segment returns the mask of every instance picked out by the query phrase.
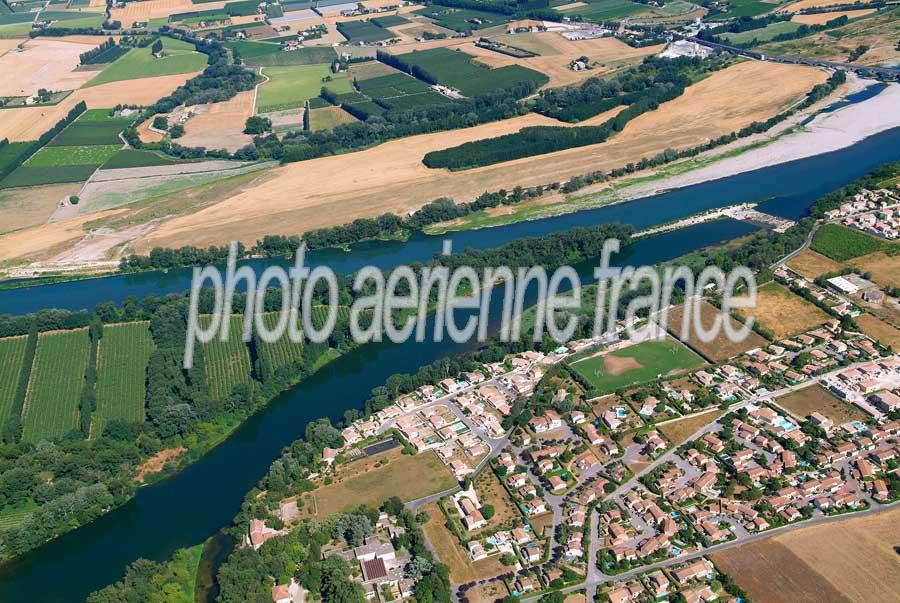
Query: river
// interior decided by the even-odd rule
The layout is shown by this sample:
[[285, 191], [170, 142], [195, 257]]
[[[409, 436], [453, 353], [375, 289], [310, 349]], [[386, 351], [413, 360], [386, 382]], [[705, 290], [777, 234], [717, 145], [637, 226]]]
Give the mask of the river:
[[[177, 548], [200, 543], [234, 518], [245, 492], [254, 485], [285, 446], [302, 434], [306, 423], [321, 416], [340, 419], [345, 410], [361, 406], [371, 390], [395, 372], [410, 372], [439, 358], [463, 352], [473, 347], [446, 341], [438, 343], [370, 344], [343, 356], [277, 398], [243, 424], [224, 443], [174, 477], [141, 489], [131, 501], [96, 521], [0, 567], [0, 602], [80, 602], [89, 592], [121, 578], [126, 565], [138, 557], [163, 560]], [[624, 222], [643, 228], [716, 207], [766, 198], [760, 210], [789, 218], [798, 218], [819, 195], [848, 183], [879, 164], [900, 159], [900, 128], [866, 140], [848, 149], [661, 194], [651, 198], [559, 217], [452, 235], [455, 247], [493, 247], [520, 237], [554, 232], [578, 225]], [[128, 296], [182, 290], [188, 287], [189, 270], [85, 280], [0, 292], [0, 312], [27, 312], [49, 307], [84, 308], [106, 300], [121, 302]], [[753, 231], [756, 227], [729, 219], [698, 225], [636, 242], [616, 263], [637, 265], [664, 261], [708, 245], [730, 240]], [[416, 236], [407, 242], [372, 243], [356, 246], [350, 254], [331, 250], [315, 252], [314, 263], [327, 263], [340, 272], [349, 272], [369, 262], [384, 267], [428, 258], [440, 249], [442, 237]], [[502, 296], [494, 295], [492, 316], [496, 316]]]

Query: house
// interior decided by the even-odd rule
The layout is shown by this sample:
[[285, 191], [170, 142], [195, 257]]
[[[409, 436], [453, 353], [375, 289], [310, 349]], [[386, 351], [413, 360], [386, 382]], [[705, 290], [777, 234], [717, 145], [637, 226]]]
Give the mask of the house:
[[670, 585], [671, 584], [662, 571], [658, 570], [646, 576], [649, 589], [656, 599], [668, 594]]
[[271, 594], [274, 603], [292, 603], [293, 598], [290, 592], [288, 584], [279, 584], [272, 587]]
[[869, 396], [869, 401], [873, 403], [877, 408], [883, 412], [893, 412], [900, 409], [900, 396], [897, 395], [890, 391], [882, 391]]
[[695, 580], [704, 580], [710, 577], [714, 574], [714, 567], [707, 559], [701, 559], [684, 567], [673, 571], [672, 575], [678, 583], [684, 585]]
[[521, 595], [535, 590], [536, 586], [534, 581], [532, 578], [525, 576], [521, 576], [514, 584], [514, 588], [517, 593]]
[[567, 486], [567, 482], [560, 477], [555, 475], [550, 477], [548, 481], [549, 481], [551, 488], [554, 492], [565, 490]]
[[272, 538], [286, 533], [285, 531], [272, 528], [266, 526], [264, 520], [254, 519], [250, 522], [248, 534], [245, 539], [256, 551], [267, 541]]
[[814, 412], [809, 415], [809, 419], [810, 423], [819, 428], [823, 430], [827, 433], [830, 433], [834, 426], [834, 424], [832, 420], [817, 412]]
[[322, 455], [322, 459], [329, 467], [333, 464], [337, 457], [339, 451], [335, 449], [327, 447], [323, 449]]

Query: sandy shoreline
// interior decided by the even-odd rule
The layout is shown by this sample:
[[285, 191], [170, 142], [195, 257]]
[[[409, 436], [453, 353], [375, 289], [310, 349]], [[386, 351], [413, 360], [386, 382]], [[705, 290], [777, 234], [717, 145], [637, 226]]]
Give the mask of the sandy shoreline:
[[[729, 148], [738, 149], [761, 140], [777, 139], [768, 144], [678, 175], [626, 187], [618, 192], [624, 201], [654, 195], [669, 190], [676, 189], [788, 162], [823, 154], [851, 146], [871, 136], [900, 126], [900, 113], [896, 109], [900, 104], [900, 84], [888, 84], [887, 88], [874, 97], [867, 100], [846, 106], [829, 113], [820, 113], [800, 131], [787, 134], [773, 132]], [[711, 157], [728, 151], [728, 146], [715, 152]]]

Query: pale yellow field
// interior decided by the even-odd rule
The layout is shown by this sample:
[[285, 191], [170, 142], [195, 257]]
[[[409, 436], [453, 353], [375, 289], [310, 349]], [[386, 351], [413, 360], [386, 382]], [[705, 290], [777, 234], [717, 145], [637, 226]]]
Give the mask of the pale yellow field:
[[808, 248], [787, 262], [788, 266], [802, 275], [810, 279], [814, 279], [822, 274], [840, 270], [844, 265], [812, 250]]
[[757, 323], [766, 329], [777, 339], [796, 334], [816, 327], [827, 321], [828, 315], [816, 306], [797, 295], [782, 285], [771, 281], [757, 289], [757, 303], [755, 308], [748, 308], [741, 310], [741, 314], [746, 317], [753, 317]]
[[263, 234], [292, 233], [348, 222], [357, 217], [374, 216], [388, 211], [404, 213], [445, 194], [461, 201], [469, 199], [486, 190], [543, 184], [600, 169], [610, 169], [669, 148], [687, 148], [777, 113], [827, 77], [823, 72], [812, 68], [746, 61], [714, 74], [690, 88], [679, 98], [630, 122], [621, 134], [604, 143], [461, 172], [427, 169], [420, 161], [427, 152], [471, 141], [514, 132], [526, 126], [558, 123], [534, 114], [472, 128], [413, 137], [390, 142], [357, 153], [311, 160], [278, 168], [267, 182], [252, 190], [191, 215], [174, 219], [137, 244], [143, 249], [154, 245], [179, 246], [188, 242], [205, 245], [232, 237], [251, 242]]
[[199, 72], [114, 82], [77, 90], [55, 106], [6, 109], [0, 111], [0, 138], [8, 137], [10, 141], [20, 141], [35, 140], [59, 121], [79, 102], [84, 100], [89, 108], [110, 108], [120, 103], [145, 105], [153, 103], [199, 73]]
[[243, 134], [245, 122], [254, 113], [254, 90], [239, 93], [233, 98], [224, 102], [196, 106], [197, 114], [192, 117], [184, 124], [185, 134], [178, 143], [188, 146], [201, 146], [212, 149], [224, 148], [233, 152], [252, 141], [252, 136]]
[[896, 350], [900, 349], [900, 330], [888, 323], [868, 313], [864, 313], [855, 319], [863, 332], [879, 341], [883, 346], [891, 346]]
[[888, 255], [883, 252], [876, 252], [855, 259], [850, 262], [852, 265], [856, 266], [865, 272], [871, 273], [873, 281], [880, 285], [888, 287], [900, 287], [900, 255]]
[[[791, 4], [779, 10], [778, 12], [795, 12], [803, 9], [824, 6], [830, 6], [842, 3], [835, 0], [801, 0]], [[869, 0], [860, 0], [860, 3], [867, 4]]]
[[85, 45], [43, 37], [26, 42], [24, 52], [8, 51], [0, 57], [0, 71], [4, 77], [0, 79], [0, 96], [26, 96], [34, 94], [41, 88], [55, 91], [74, 90], [96, 75], [96, 71], [73, 71], [80, 63], [79, 55], [87, 50]]
[[814, 25], [823, 24], [831, 20], [842, 16], [846, 16], [851, 19], [875, 12], [875, 9], [860, 9], [856, 10], [851, 10], [813, 14], [801, 15], [794, 15], [790, 21], [808, 25]]

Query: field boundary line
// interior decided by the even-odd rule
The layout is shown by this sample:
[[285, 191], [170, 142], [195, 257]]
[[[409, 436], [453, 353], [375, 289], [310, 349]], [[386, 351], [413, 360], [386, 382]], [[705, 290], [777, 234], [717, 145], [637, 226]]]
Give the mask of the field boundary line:
[[35, 351], [33, 355], [31, 367], [29, 373], [28, 383], [23, 401], [20, 417], [24, 420], [29, 406], [30, 397], [35, 376], [35, 366], [38, 358], [37, 347], [40, 342], [40, 333], [35, 344]]

